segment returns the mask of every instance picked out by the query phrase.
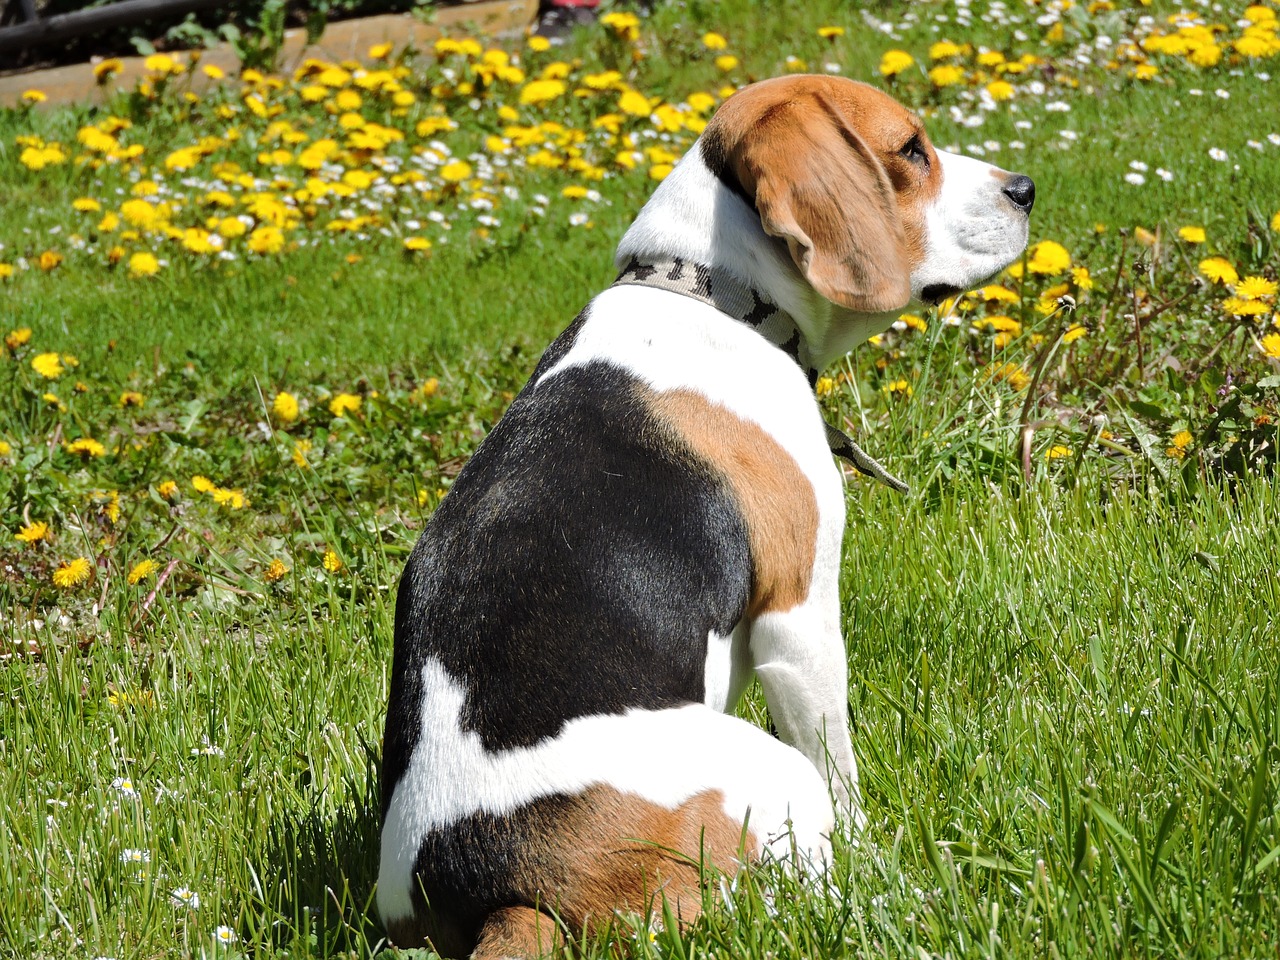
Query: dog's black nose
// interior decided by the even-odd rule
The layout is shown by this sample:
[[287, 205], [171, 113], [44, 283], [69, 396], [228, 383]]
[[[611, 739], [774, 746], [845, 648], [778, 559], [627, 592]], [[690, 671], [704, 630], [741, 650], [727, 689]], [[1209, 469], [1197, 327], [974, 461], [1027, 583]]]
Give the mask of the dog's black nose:
[[1033, 207], [1035, 196], [1035, 187], [1034, 182], [1031, 178], [1024, 175], [1015, 175], [1004, 188], [1002, 192], [1022, 211], [1029, 215]]

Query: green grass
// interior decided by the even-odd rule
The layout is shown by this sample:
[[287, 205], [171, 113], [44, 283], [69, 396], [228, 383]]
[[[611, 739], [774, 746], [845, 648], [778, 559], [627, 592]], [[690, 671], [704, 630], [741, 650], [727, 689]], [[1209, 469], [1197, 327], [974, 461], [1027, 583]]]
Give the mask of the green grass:
[[[1074, 313], [1041, 317], [1037, 295], [1061, 277], [1007, 281], [1020, 299], [964, 315], [1006, 314], [1023, 325], [1010, 344], [927, 315], [928, 330], [894, 332], [833, 368], [825, 406], [914, 487], [907, 498], [852, 478], [842, 580], [855, 744], [871, 829], [858, 847], [838, 840], [833, 890], [816, 891], [769, 867], [748, 873], [689, 930], [621, 931], [624, 957], [1274, 956], [1280, 931], [1280, 693], [1275, 367], [1256, 347], [1265, 328], [1227, 315], [1195, 265], [1213, 252], [1248, 274], [1276, 279], [1280, 169], [1271, 81], [1164, 60], [1152, 84], [1093, 67], [1073, 73], [1081, 85], [1021, 96], [972, 130], [949, 119], [959, 94], [904, 76], [892, 89], [926, 114], [936, 144], [1004, 144], [990, 159], [1037, 179], [1033, 240], [1058, 240], [1095, 279]], [[0, 114], [0, 264], [59, 248], [67, 260], [52, 272], [22, 268], [0, 283], [0, 333], [30, 326], [33, 339], [0, 359], [0, 503], [6, 516], [0, 562], [0, 956], [367, 956], [377, 949], [377, 773], [391, 649], [394, 586], [409, 548], [454, 474], [526, 377], [543, 346], [612, 275], [612, 248], [652, 185], [643, 169], [602, 180], [591, 229], [568, 227], [564, 172], [527, 171], [493, 238], [464, 222], [426, 258], [405, 256], [401, 229], [219, 265], [164, 246], [170, 264], [153, 279], [136, 278], [69, 244], [75, 196], [124, 199], [71, 164], [31, 172], [17, 160], [19, 134], [73, 142], [86, 111]], [[936, 38], [1005, 44], [1009, 25], [956, 26], [954, 4], [877, 5], [879, 18], [923, 17], [897, 41], [873, 31], [843, 5], [827, 0], [779, 11], [742, 2], [661, 6], [643, 30], [648, 51], [631, 82], [674, 100], [721, 83], [698, 37], [716, 28], [741, 60], [736, 82], [781, 72], [789, 53], [870, 80], [883, 50], [901, 46], [922, 61]], [[169, 100], [119, 105], [156, 158], [211, 131], [210, 115]], [[1033, 12], [1011, 3], [1045, 62], [1066, 71], [1075, 45], [1138, 13], [1080, 15], [1066, 43], [1044, 45]], [[588, 30], [571, 47], [586, 73], [621, 62], [618, 41]], [[28, 359], [45, 350], [76, 355], [81, 365], [53, 383], [34, 374]], [[59, 591], [50, 575], [72, 556], [92, 558], [90, 583]], [[191, 488], [195, 474], [249, 498], [234, 510]], [[12, 538], [28, 519], [49, 521], [55, 540], [29, 547]], [[304, 410], [293, 424], [269, 412], [277, 391], [295, 393]], [[74, 437], [97, 437], [113, 449], [98, 459], [64, 451]], [[456, 134], [463, 154], [488, 132], [483, 111]], [[328, 399], [345, 391], [362, 398], [359, 415], [331, 416]], [[544, 221], [519, 213], [534, 191], [554, 197]], [[1034, 379], [1022, 391], [990, 374], [1007, 362]], [[1202, 248], [1175, 239], [1187, 223], [1208, 229]], [[765, 723], [763, 701], [753, 690], [741, 714]], [[1123, 181], [1134, 159], [1149, 164], [1144, 186]], [[133, 585], [127, 575], [145, 557], [159, 567]], [[828, 22], [849, 28], [830, 44], [814, 32]], [[1058, 346], [1058, 334], [1078, 321], [1089, 334]], [[118, 405], [124, 389], [145, 394], [141, 410]], [[613, 956], [614, 947], [592, 941], [583, 956]], [[1134, 227], [1160, 232], [1154, 247], [1135, 239]], [[554, 116], [585, 125], [584, 106]]]

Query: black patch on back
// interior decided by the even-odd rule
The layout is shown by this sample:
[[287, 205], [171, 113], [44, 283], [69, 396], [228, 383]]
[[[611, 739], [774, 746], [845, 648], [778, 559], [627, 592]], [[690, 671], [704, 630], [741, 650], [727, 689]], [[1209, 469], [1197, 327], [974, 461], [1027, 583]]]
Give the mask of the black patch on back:
[[746, 190], [734, 170], [729, 157], [728, 147], [720, 130], [713, 127], [702, 134], [700, 141], [700, 149], [703, 162], [722, 183], [754, 209], [754, 199]]
[[745, 609], [751, 585], [751, 561], [745, 523], [724, 480], [648, 409], [638, 380], [604, 361], [568, 368], [536, 387], [537, 378], [568, 351], [583, 317], [548, 349], [531, 380], [471, 459], [428, 524], [403, 573], [397, 601], [394, 660], [383, 756], [383, 816], [421, 732], [421, 664], [433, 656], [467, 692], [460, 723], [493, 752], [530, 745], [555, 735], [574, 717], [702, 702], [708, 632], [729, 633]]

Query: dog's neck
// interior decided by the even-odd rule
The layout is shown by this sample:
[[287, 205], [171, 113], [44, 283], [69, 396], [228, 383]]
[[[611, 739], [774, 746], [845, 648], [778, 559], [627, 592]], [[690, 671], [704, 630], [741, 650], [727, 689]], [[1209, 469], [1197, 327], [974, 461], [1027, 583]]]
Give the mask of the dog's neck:
[[819, 371], [812, 361], [807, 344], [792, 317], [764, 293], [721, 268], [703, 263], [690, 263], [678, 258], [648, 258], [632, 256], [623, 266], [613, 285], [640, 285], [660, 288], [702, 301], [750, 327], [793, 359], [805, 373], [811, 386], [816, 386]]
[[[726, 315], [749, 326], [792, 358], [806, 374], [811, 386], [816, 386], [819, 371], [809, 358], [807, 347], [793, 318], [759, 291], [718, 268], [673, 258], [641, 259], [634, 255], [624, 265], [613, 286], [639, 285], [659, 288], [704, 302]], [[853, 440], [836, 427], [826, 422], [827, 441], [832, 453], [848, 462], [861, 472], [900, 492], [908, 492], [908, 486], [862, 450]]]
[[633, 257], [642, 262], [668, 260], [708, 266], [760, 293], [789, 316], [802, 341], [796, 355], [804, 358], [801, 364], [818, 372], [872, 335], [888, 328], [895, 316], [858, 315], [837, 306], [816, 293], [793, 263], [785, 242], [765, 233], [758, 214], [744, 199], [726, 186], [703, 162], [699, 141], [692, 147], [655, 191], [621, 240], [614, 262], [621, 271]]

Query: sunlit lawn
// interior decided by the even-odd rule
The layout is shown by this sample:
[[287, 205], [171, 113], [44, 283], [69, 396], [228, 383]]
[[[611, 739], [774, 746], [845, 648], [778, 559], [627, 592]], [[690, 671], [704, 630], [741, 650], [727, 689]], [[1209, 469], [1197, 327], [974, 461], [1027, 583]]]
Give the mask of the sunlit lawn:
[[[1008, 275], [941, 312], [910, 315], [819, 381], [822, 404], [914, 488], [907, 498], [851, 477], [844, 586], [856, 742], [872, 829], [861, 847], [840, 846], [836, 895], [816, 895], [767, 870], [746, 877], [691, 930], [621, 935], [633, 956], [863, 956], [1274, 955], [1280, 927], [1277, 779], [1280, 775], [1276, 450], [1280, 177], [1276, 21], [1267, 8], [1226, 5], [1205, 23], [1167, 20], [1179, 7], [923, 3], [876, 6], [874, 18], [829, 0], [799, 6], [690, 3], [601, 24], [564, 49], [457, 45], [402, 61], [394, 50], [362, 69], [319, 63], [297, 77], [248, 76], [200, 99], [184, 97], [185, 74], [160, 60], [152, 92], [120, 96], [112, 112], [63, 109], [0, 113], [0, 566], [0, 954], [19, 956], [368, 955], [383, 936], [374, 910], [379, 760], [396, 577], [422, 524], [553, 335], [612, 277], [612, 247], [650, 190], [733, 86], [789, 70], [838, 71], [883, 85], [925, 115], [933, 140], [1036, 178], [1030, 254]], [[743, 715], [766, 721], [754, 694]]]

